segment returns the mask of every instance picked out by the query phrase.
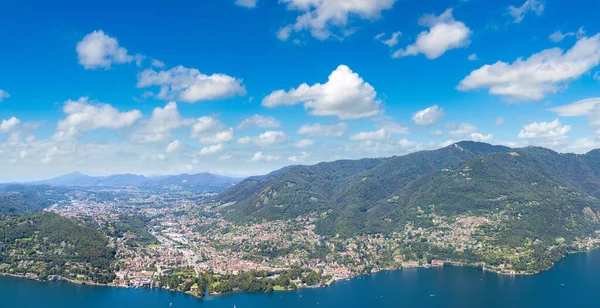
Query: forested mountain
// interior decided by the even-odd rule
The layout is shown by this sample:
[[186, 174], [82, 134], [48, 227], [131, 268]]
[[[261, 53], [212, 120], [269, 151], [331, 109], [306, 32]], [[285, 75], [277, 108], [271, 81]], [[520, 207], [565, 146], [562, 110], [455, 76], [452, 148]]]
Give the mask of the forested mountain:
[[43, 209], [52, 205], [58, 201], [64, 199], [64, 189], [41, 185], [39, 186], [35, 186], [12, 184], [8, 184], [4, 185], [0, 185], [0, 215], [14, 215], [41, 212]]
[[85, 187], [108, 187], [141, 186], [145, 187], [154, 186], [178, 186], [187, 189], [205, 192], [219, 192], [239, 183], [241, 179], [205, 173], [193, 174], [185, 174], [169, 176], [149, 177], [133, 174], [122, 174], [96, 177], [83, 174], [79, 172], [75, 172], [55, 178], [41, 181], [28, 183], [26, 184], [57, 186], [60, 187], [78, 186]]
[[97, 229], [97, 224], [81, 220], [65, 218], [53, 213], [44, 212], [18, 216], [0, 216], [0, 228], [2, 235], [0, 242], [0, 264], [8, 264], [8, 269], [2, 266], [1, 270], [14, 274], [26, 275], [26, 270], [18, 265], [26, 261], [35, 264], [28, 270], [38, 274], [40, 278], [44, 279], [49, 275], [59, 275], [72, 279], [79, 275], [89, 276], [93, 282], [107, 283], [113, 280], [115, 276], [111, 267], [114, 260], [115, 250], [101, 231]]
[[512, 237], [532, 236], [534, 238], [573, 237], [592, 233], [599, 228], [600, 198], [600, 151], [593, 151], [584, 155], [560, 154], [544, 148], [532, 147], [518, 149], [473, 142], [461, 142], [438, 150], [420, 152], [398, 157], [326, 163], [310, 166], [298, 166], [261, 178], [251, 178], [220, 194], [219, 198], [223, 203], [221, 211], [231, 220], [241, 222], [281, 219], [290, 219], [311, 213], [318, 213], [317, 231], [322, 234], [335, 234], [350, 235], [368, 233], [387, 233], [400, 230], [408, 223], [425, 227], [431, 226], [431, 216], [455, 217], [465, 215], [490, 218], [502, 215], [503, 229], [495, 231], [508, 241]]

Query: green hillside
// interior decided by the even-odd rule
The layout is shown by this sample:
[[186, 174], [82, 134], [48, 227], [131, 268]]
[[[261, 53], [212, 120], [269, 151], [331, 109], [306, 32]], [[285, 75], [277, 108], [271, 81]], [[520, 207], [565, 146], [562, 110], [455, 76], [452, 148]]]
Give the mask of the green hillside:
[[388, 233], [400, 230], [408, 223], [426, 227], [431, 225], [431, 215], [451, 217], [461, 215], [488, 217], [495, 215], [506, 215], [502, 230], [495, 230], [507, 241], [529, 236], [541, 239], [552, 240], [559, 236], [569, 239], [590, 234], [599, 229], [597, 216], [600, 212], [600, 166], [599, 151], [594, 151], [585, 155], [561, 154], [542, 148], [533, 147], [513, 149], [472, 142], [462, 142], [442, 149], [377, 160], [344, 161], [292, 168], [264, 178], [247, 180], [218, 196], [228, 205], [221, 210], [229, 219], [239, 222], [248, 222], [277, 219], [289, 219], [312, 213], [318, 213], [322, 215], [317, 224], [317, 233], [351, 235], [370, 233]]
[[52, 205], [58, 201], [65, 199], [64, 193], [66, 189], [40, 185], [29, 185], [5, 184], [0, 186], [0, 215], [17, 215], [37, 212], [41, 212], [43, 209]]
[[[98, 230], [94, 224], [89, 225], [83, 221], [65, 218], [53, 213], [44, 212], [18, 216], [0, 216], [0, 226], [2, 233], [0, 248], [0, 264], [5, 264], [0, 270], [12, 274], [19, 274], [34, 273], [44, 280], [48, 275], [60, 275], [67, 278], [76, 279], [83, 277], [88, 281], [107, 283], [115, 279], [111, 268], [115, 254], [115, 249], [109, 246], [109, 242], [104, 234]], [[23, 263], [28, 265], [22, 268]]]

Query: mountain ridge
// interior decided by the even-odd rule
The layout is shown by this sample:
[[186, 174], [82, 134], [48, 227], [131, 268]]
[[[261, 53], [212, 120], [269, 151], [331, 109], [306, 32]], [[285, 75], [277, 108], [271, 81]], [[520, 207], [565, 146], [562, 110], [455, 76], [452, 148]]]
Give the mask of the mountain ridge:
[[105, 176], [90, 176], [76, 171], [60, 176], [46, 180], [18, 183], [24, 185], [44, 185], [60, 187], [131, 187], [141, 186], [143, 187], [152, 186], [178, 186], [189, 189], [202, 190], [208, 192], [218, 192], [230, 187], [240, 182], [242, 178], [237, 178], [206, 173], [172, 175], [152, 177], [128, 173], [122, 174], [116, 174]]
[[[600, 166], [595, 150], [583, 155], [563, 154], [540, 147], [511, 148], [483, 143], [462, 141], [440, 149], [380, 159], [323, 163], [311, 166], [300, 166], [280, 171], [259, 179], [248, 179], [216, 196], [222, 203], [221, 213], [228, 219], [235, 222], [256, 222], [264, 220], [292, 219], [302, 216], [317, 214], [316, 229], [319, 233], [349, 235], [371, 233], [388, 233], [397, 231], [408, 223], [427, 226], [432, 223], [423, 217], [472, 215], [486, 217], [505, 212], [520, 217], [529, 217], [538, 228], [531, 234], [544, 239], [545, 234], [565, 234], [572, 237], [600, 229], [600, 225], [588, 223], [600, 221]], [[571, 220], [553, 217], [551, 213], [562, 213]], [[530, 209], [529, 204], [544, 204], [544, 207]], [[568, 227], [573, 220], [579, 227]], [[509, 221], [519, 226], [518, 220]]]

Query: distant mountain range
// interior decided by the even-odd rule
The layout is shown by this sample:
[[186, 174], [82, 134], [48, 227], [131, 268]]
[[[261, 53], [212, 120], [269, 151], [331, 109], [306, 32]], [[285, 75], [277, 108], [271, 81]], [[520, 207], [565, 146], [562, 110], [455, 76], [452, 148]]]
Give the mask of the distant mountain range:
[[424, 151], [396, 157], [375, 159], [347, 160], [286, 168], [261, 177], [251, 177], [219, 194], [218, 198], [223, 204], [221, 211], [228, 219], [238, 222], [259, 222], [264, 220], [290, 219], [317, 212], [316, 232], [332, 235], [351, 235], [369, 233], [388, 233], [402, 230], [409, 223], [416, 227], [426, 228], [432, 225], [431, 216], [458, 217], [462, 215], [485, 217], [506, 217], [502, 224], [507, 228], [493, 231], [505, 241], [517, 238], [538, 238], [551, 243], [559, 236], [569, 239], [592, 235], [600, 226], [600, 150], [594, 150], [584, 155], [562, 154], [541, 147], [512, 148], [475, 142], [460, 142], [447, 147], [431, 151]]
[[186, 174], [167, 176], [147, 177], [142, 175], [128, 174], [121, 174], [106, 176], [91, 176], [83, 174], [79, 172], [75, 172], [47, 180], [25, 183], [35, 185], [45, 185], [63, 187], [71, 187], [75, 186], [88, 187], [102, 187], [151, 186], [159, 186], [163, 187], [170, 186], [178, 186], [185, 189], [207, 192], [219, 192], [239, 183], [242, 179], [211, 174], [210, 173]]

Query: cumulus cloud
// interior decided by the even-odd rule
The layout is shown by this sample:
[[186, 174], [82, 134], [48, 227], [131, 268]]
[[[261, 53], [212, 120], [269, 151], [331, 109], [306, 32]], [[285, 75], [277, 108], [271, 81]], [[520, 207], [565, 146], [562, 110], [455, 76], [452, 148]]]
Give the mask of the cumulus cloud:
[[[549, 109], [552, 111], [563, 117], [570, 117], [585, 116], [589, 119], [590, 127], [596, 131], [594, 132], [600, 136], [600, 98], [591, 98], [589, 99], [581, 100], [570, 104], [556, 107]], [[584, 142], [584, 144], [590, 144], [585, 142]]]
[[336, 116], [342, 119], [356, 119], [370, 117], [381, 114], [384, 112], [380, 109], [381, 101], [376, 98], [377, 94], [374, 88], [368, 83], [363, 80], [358, 74], [353, 72], [348, 66], [340, 65], [337, 69], [330, 74], [327, 83], [323, 84], [318, 83], [311, 86], [305, 83], [294, 89], [290, 89], [289, 91], [279, 90], [273, 92], [263, 99], [262, 105], [268, 108], [274, 108], [280, 106], [290, 106], [304, 103], [305, 109], [310, 109], [310, 115], [323, 116]]
[[311, 147], [315, 145], [315, 141], [310, 139], [302, 139], [293, 144], [295, 147], [300, 148], [304, 148]]
[[600, 103], [595, 105], [595, 106], [591, 111], [589, 116], [590, 126], [594, 129], [597, 136], [600, 137]]
[[375, 120], [375, 124], [378, 128], [383, 129], [392, 134], [409, 134], [409, 130], [408, 127], [400, 123], [398, 123], [386, 117], [381, 117]]
[[157, 86], [161, 89], [155, 96], [160, 99], [170, 100], [174, 99], [189, 103], [193, 103], [201, 101], [214, 100], [246, 95], [246, 90], [240, 79], [223, 74], [216, 74], [208, 75], [202, 74], [199, 70], [182, 66], [178, 66], [167, 70], [156, 71], [150, 68], [147, 69], [138, 74], [138, 79], [137, 88], [144, 88]]
[[337, 123], [339, 124], [327, 125], [318, 124], [306, 125], [302, 125], [297, 132], [298, 135], [314, 137], [342, 137], [346, 133], [349, 128], [346, 123]]
[[224, 146], [221, 144], [215, 144], [217, 145], [213, 145], [206, 147], [202, 148], [200, 151], [200, 155], [212, 155], [220, 153], [224, 150]]
[[469, 135], [471, 140], [481, 142], [490, 142], [493, 138], [494, 135], [493, 134], [489, 134], [485, 135], [480, 133], [472, 133]]
[[256, 153], [255, 153], [251, 159], [250, 161], [253, 162], [258, 162], [262, 161], [271, 162], [281, 159], [281, 157], [270, 155], [265, 155], [260, 151]]
[[543, 13], [545, 7], [542, 0], [526, 0], [520, 7], [516, 7], [511, 5], [508, 9], [508, 13], [514, 18], [514, 23], [520, 23], [524, 18], [526, 14], [532, 12], [539, 16]]
[[257, 4], [257, 0], [236, 0], [235, 4], [239, 6], [247, 7], [248, 8], [255, 8]]
[[471, 54], [466, 58], [470, 61], [476, 61], [480, 59], [478, 57], [477, 54], [474, 53], [472, 54]]
[[580, 116], [589, 115], [592, 111], [596, 105], [600, 105], [600, 97], [596, 97], [598, 98], [593, 98], [581, 100], [570, 104], [556, 107], [549, 109], [549, 110], [558, 114], [559, 116], [564, 117]]
[[443, 136], [442, 135], [444, 134], [442, 130], [438, 130], [431, 132], [429, 135], [433, 137]]
[[1, 102], [5, 99], [10, 97], [10, 94], [7, 92], [1, 89], [0, 90], [0, 102]]
[[288, 160], [294, 163], [298, 163], [306, 161], [309, 157], [310, 159], [311, 154], [307, 152], [303, 152], [299, 155], [297, 155], [288, 157]]
[[393, 55], [394, 58], [409, 56], [414, 56], [422, 53], [429, 59], [435, 59], [439, 57], [449, 50], [464, 47], [470, 44], [470, 36], [472, 31], [463, 23], [454, 19], [452, 15], [452, 9], [448, 9], [439, 16], [431, 15], [425, 15], [419, 20], [419, 24], [429, 28], [429, 30], [421, 32], [418, 36], [415, 43], [397, 51]]
[[238, 143], [243, 144], [252, 144], [263, 147], [268, 146], [272, 146], [284, 144], [286, 143], [288, 139], [286, 134], [281, 131], [268, 131], [255, 137], [245, 137], [238, 139]]
[[197, 140], [201, 143], [206, 144], [215, 144], [224, 143], [232, 141], [234, 137], [234, 133], [233, 128], [226, 126], [222, 123], [215, 117], [211, 116], [203, 116], [205, 117], [198, 118], [195, 123], [192, 127], [192, 131], [191, 136]]
[[391, 138], [391, 133], [390, 133], [384, 129], [379, 129], [381, 130], [366, 132], [361, 132], [351, 136], [350, 139], [355, 141], [376, 140], [385, 140]]
[[192, 119], [186, 119], [180, 115], [176, 102], [170, 102], [163, 108], [158, 107], [154, 109], [150, 118], [139, 125], [134, 131], [131, 137], [133, 141], [145, 143], [160, 142], [170, 141], [173, 137], [171, 131], [184, 127], [192, 125], [195, 121]]
[[502, 117], [497, 117], [495, 121], [494, 122], [495, 125], [499, 126], [504, 124], [505, 123], [505, 119]]
[[549, 36], [549, 39], [554, 42], [559, 42], [563, 40], [564, 38], [572, 36], [577, 38], [578, 40], [586, 35], [585, 30], [581, 27], [580, 27], [577, 32], [573, 32], [563, 33], [559, 30], [553, 33]]
[[453, 124], [451, 123], [446, 126], [450, 134], [457, 136], [461, 136], [468, 135], [477, 131], [477, 127], [474, 126], [468, 123]]
[[0, 133], [7, 133], [11, 132], [16, 129], [21, 122], [19, 119], [13, 116], [13, 117], [3, 120], [0, 123]]
[[382, 12], [392, 8], [396, 0], [371, 0], [367, 1], [363, 0], [280, 0], [279, 3], [285, 4], [287, 9], [299, 13], [295, 23], [286, 25], [279, 30], [277, 37], [281, 40], [287, 40], [292, 33], [297, 33], [307, 31], [314, 37], [320, 40], [324, 40], [330, 37], [342, 38], [351, 35], [354, 31], [349, 25], [355, 20], [377, 20], [381, 18]]
[[280, 127], [281, 123], [276, 118], [267, 116], [257, 115], [252, 116], [245, 119], [238, 125], [238, 129], [242, 130], [256, 128], [276, 128]]
[[485, 65], [471, 73], [459, 83], [458, 89], [464, 91], [478, 89], [489, 89], [490, 94], [503, 96], [517, 100], [541, 100], [549, 93], [554, 93], [563, 88], [571, 81], [582, 76], [600, 63], [600, 33], [592, 37], [584, 37], [578, 40], [572, 48], [565, 52], [559, 48], [547, 49], [524, 60], [520, 58], [510, 64], [500, 61], [491, 65]]
[[546, 139], [559, 140], [567, 138], [568, 134], [571, 129], [571, 125], [562, 125], [558, 118], [551, 122], [535, 122], [525, 126], [523, 128], [518, 134], [518, 138], [523, 139]]
[[393, 47], [397, 45], [398, 43], [398, 39], [402, 34], [402, 32], [398, 31], [393, 33], [389, 39], [384, 39], [383, 37], [387, 34], [383, 33], [379, 34], [374, 38], [377, 40], [381, 41], [381, 42], [389, 47]]
[[154, 67], [161, 68], [165, 68], [166, 66], [167, 65], [163, 62], [159, 60], [155, 59], [153, 59], [151, 63], [152, 66]]
[[165, 150], [166, 153], [170, 153], [179, 152], [183, 147], [183, 143], [182, 143], [178, 140], [176, 140], [167, 145], [167, 146]]
[[435, 105], [419, 111], [413, 114], [412, 120], [416, 125], [421, 126], [431, 126], [437, 124], [445, 115], [444, 110], [436, 105]]
[[57, 129], [54, 138], [63, 141], [70, 140], [79, 136], [84, 132], [103, 128], [108, 129], [118, 129], [131, 126], [137, 122], [143, 116], [139, 110], [134, 110], [126, 112], [122, 112], [108, 104], [90, 102], [88, 97], [82, 97], [76, 101], [68, 100], [63, 107], [63, 112], [68, 116], [58, 122]]
[[135, 59], [142, 56], [136, 55], [130, 55], [126, 49], [120, 46], [116, 38], [106, 35], [101, 29], [88, 34], [79, 42], [77, 43], [76, 48], [79, 63], [86, 69], [95, 69], [100, 68], [109, 69], [114, 64], [130, 63]]

